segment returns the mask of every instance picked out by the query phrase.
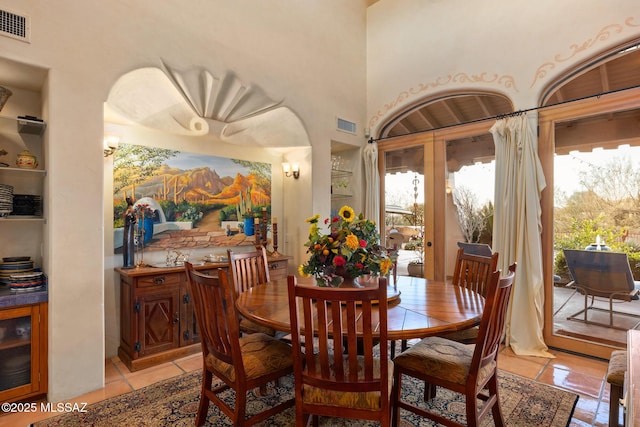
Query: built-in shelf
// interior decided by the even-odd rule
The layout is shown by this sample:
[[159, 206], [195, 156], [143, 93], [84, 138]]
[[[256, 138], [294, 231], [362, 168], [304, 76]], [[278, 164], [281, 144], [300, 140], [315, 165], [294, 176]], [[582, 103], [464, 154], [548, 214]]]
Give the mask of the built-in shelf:
[[45, 175], [46, 177], [46, 171], [41, 169], [29, 169], [25, 168], [9, 167], [0, 167], [0, 172], [6, 171], [10, 172], [25, 173], [29, 173], [42, 174], [44, 178]]
[[350, 177], [353, 175], [352, 171], [340, 170], [332, 169], [331, 174], [331, 178], [333, 179], [337, 179], [341, 178]]

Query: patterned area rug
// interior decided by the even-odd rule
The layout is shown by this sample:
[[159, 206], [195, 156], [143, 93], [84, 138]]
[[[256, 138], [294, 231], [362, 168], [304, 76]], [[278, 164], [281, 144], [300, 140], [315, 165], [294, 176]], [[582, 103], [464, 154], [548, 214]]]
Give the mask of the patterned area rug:
[[[201, 380], [201, 372], [193, 372], [178, 376], [144, 388], [88, 406], [87, 412], [65, 414], [35, 423], [32, 427], [61, 426], [94, 426], [98, 427], [129, 426], [193, 426], [198, 405]], [[569, 426], [578, 395], [509, 373], [501, 371], [499, 378], [501, 405], [507, 426]], [[270, 390], [266, 396], [257, 396], [251, 392], [249, 398], [250, 404], [247, 412], [253, 413], [280, 400], [293, 397], [293, 376], [281, 380], [278, 387]], [[440, 388], [433, 403], [438, 411], [452, 415], [461, 422], [465, 419], [464, 397]], [[295, 414], [293, 407], [265, 421], [262, 426], [293, 426]], [[423, 389], [422, 383], [412, 379], [408, 381], [403, 380], [403, 393], [407, 399], [421, 400]], [[221, 426], [232, 425], [228, 418], [210, 403], [207, 426]], [[336, 419], [320, 419], [320, 426], [361, 426], [378, 425], [373, 423]], [[435, 425], [426, 420], [402, 410], [402, 427]], [[483, 425], [494, 426], [490, 415]], [[233, 401], [233, 394], [229, 390], [227, 400]]]

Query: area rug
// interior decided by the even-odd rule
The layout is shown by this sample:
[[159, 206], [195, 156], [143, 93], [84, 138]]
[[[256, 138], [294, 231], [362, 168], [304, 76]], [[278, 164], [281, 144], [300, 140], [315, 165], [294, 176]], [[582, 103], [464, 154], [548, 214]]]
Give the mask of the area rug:
[[[35, 423], [33, 427], [62, 426], [66, 427], [81, 426], [111, 427], [118, 426], [193, 426], [198, 405], [201, 380], [201, 373], [197, 371], [171, 378], [147, 387], [88, 406], [85, 413], [68, 413]], [[578, 395], [533, 381], [501, 370], [499, 376], [500, 396], [503, 415], [508, 426], [569, 426]], [[252, 391], [248, 399], [251, 403], [248, 408], [249, 414], [271, 406], [280, 399], [293, 397], [293, 375], [280, 380], [277, 387], [269, 389], [266, 396], [256, 396]], [[461, 421], [465, 420], [464, 396], [438, 388], [437, 397], [432, 405], [438, 410]], [[402, 382], [405, 398], [422, 402], [423, 386], [421, 382], [408, 378]], [[289, 409], [269, 419], [262, 426], [294, 426], [295, 408]], [[211, 403], [206, 426], [222, 426], [233, 424]], [[377, 423], [325, 418], [320, 420], [320, 426], [373, 426]], [[435, 425], [424, 419], [402, 410], [402, 427]], [[491, 416], [485, 420], [484, 426], [494, 426]], [[228, 391], [225, 400], [233, 401], [233, 393]]]

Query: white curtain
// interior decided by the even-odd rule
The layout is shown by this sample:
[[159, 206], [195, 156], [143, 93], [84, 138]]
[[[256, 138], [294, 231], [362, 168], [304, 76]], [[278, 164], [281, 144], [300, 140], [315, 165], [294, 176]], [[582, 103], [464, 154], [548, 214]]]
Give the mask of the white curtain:
[[[378, 171], [378, 150], [377, 143], [373, 142], [369, 142], [363, 150], [363, 158], [365, 174], [365, 200], [364, 211], [365, 217], [376, 221], [376, 224], [380, 217], [380, 198], [379, 194], [380, 188], [380, 179]], [[380, 227], [380, 232], [384, 231], [384, 227]]]
[[491, 130], [494, 139], [496, 156], [495, 173], [495, 203], [493, 233], [493, 249], [499, 253], [499, 267], [505, 272], [510, 264], [517, 262], [516, 276], [506, 324], [505, 337], [506, 343], [517, 355], [529, 355], [547, 357], [553, 357], [543, 339], [543, 325], [544, 289], [542, 265], [540, 192], [547, 186], [538, 155], [538, 143], [536, 134], [532, 130], [537, 120], [537, 114], [523, 114], [518, 116], [497, 120]]

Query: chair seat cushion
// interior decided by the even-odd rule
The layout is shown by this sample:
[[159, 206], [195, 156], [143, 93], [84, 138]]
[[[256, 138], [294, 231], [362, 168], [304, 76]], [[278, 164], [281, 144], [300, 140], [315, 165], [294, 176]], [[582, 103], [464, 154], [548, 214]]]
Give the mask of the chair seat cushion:
[[[246, 373], [247, 379], [255, 379], [289, 367], [292, 369], [293, 363], [291, 346], [270, 336], [260, 333], [255, 333], [241, 337], [239, 341], [244, 368]], [[212, 354], [208, 354], [206, 358], [207, 367], [215, 372], [219, 372], [231, 380], [235, 382], [235, 372], [233, 366], [216, 358]]]
[[479, 331], [479, 327], [475, 327], [457, 331], [441, 336], [444, 338], [451, 340], [460, 342], [466, 344], [474, 344], [478, 336]]
[[274, 329], [263, 326], [251, 320], [241, 317], [240, 320], [239, 327], [241, 332], [249, 334], [258, 333], [262, 333], [271, 336], [275, 336], [276, 332]]
[[[318, 388], [305, 384], [303, 387], [303, 402], [308, 403], [330, 405], [330, 406], [378, 410], [381, 405], [380, 392], [349, 392], [328, 390], [323, 388]], [[393, 362], [388, 360], [388, 383], [389, 399], [393, 381]], [[380, 359], [374, 358], [374, 376], [379, 376], [380, 370]], [[359, 377], [362, 377], [362, 370], [363, 363], [359, 363]], [[346, 359], [345, 361], [345, 372], [348, 371]], [[318, 355], [315, 359], [319, 361]]]
[[624, 350], [616, 350], [611, 353], [611, 355], [608, 366], [607, 377], [607, 382], [614, 385], [623, 387], [624, 383], [624, 378], [627, 368], [627, 352]]
[[[466, 383], [475, 346], [465, 344], [439, 337], [429, 337], [424, 339], [396, 357], [393, 362], [397, 367], [407, 369], [414, 372], [437, 378], [453, 383], [462, 385]], [[496, 362], [492, 361], [481, 369], [478, 376], [478, 383], [482, 385], [495, 369]]]

